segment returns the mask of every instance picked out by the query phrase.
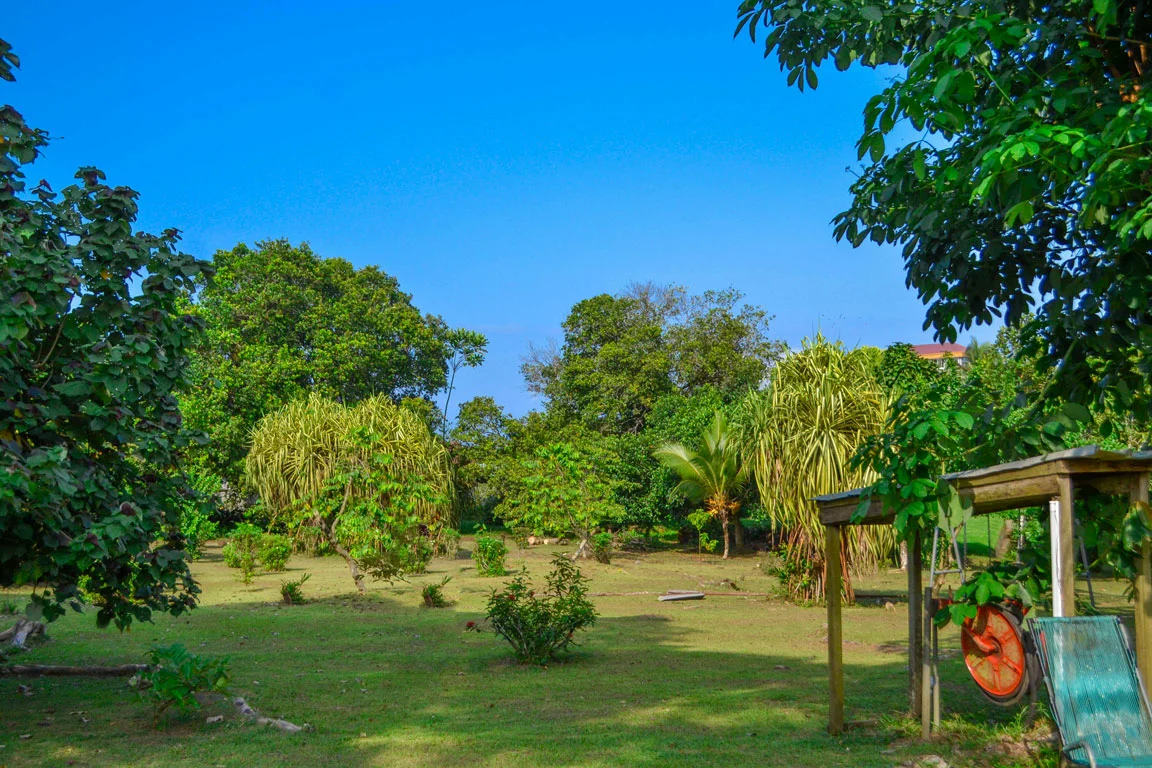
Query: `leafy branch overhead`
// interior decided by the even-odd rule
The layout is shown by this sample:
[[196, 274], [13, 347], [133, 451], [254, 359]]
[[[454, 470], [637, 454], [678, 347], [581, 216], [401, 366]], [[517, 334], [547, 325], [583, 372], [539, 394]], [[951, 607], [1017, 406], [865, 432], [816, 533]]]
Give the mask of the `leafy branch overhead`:
[[908, 282], [928, 306], [927, 323], [944, 340], [955, 340], [960, 331], [1001, 318], [1013, 325], [1034, 311], [1028, 343], [1041, 364], [1055, 368], [1051, 393], [1072, 401], [1129, 404], [1139, 415], [1148, 416], [1152, 342], [1147, 296], [1152, 288], [1152, 186], [1152, 106], [1148, 100], [1152, 42], [1152, 12], [1141, 3], [1071, 0], [1040, 4], [992, 0], [934, 0], [893, 3], [846, 3], [835, 0], [749, 0], [740, 6], [738, 30], [758, 39], [798, 88], [817, 87], [820, 66], [891, 68], [892, 82], [868, 101], [857, 152], [865, 164], [852, 189], [852, 205], [835, 219], [835, 235], [858, 245], [868, 240], [902, 246]]
[[[135, 230], [139, 196], [131, 188], [106, 185], [104, 173], [92, 167], [78, 170], [75, 183], [56, 193], [45, 181], [29, 190], [25, 173], [47, 143], [46, 133], [29, 127], [15, 108], [2, 106], [0, 114], [0, 368], [0, 587], [38, 587], [28, 613], [54, 620], [70, 605], [78, 610], [81, 586], [98, 606], [97, 624], [125, 627], [135, 620], [149, 620], [155, 610], [179, 615], [195, 605], [198, 590], [189, 572], [178, 512], [191, 489], [179, 463], [180, 453], [200, 440], [185, 428], [176, 393], [189, 377], [188, 349], [200, 339], [200, 322], [181, 311], [182, 299], [212, 274], [211, 266], [179, 251], [179, 233], [171, 228], [156, 236]], [[6, 42], [0, 41], [0, 79], [12, 81], [17, 61]]]

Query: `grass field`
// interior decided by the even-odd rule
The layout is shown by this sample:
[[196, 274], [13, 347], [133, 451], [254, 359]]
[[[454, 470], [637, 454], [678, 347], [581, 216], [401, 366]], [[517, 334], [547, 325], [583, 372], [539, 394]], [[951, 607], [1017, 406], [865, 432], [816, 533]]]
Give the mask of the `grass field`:
[[[826, 630], [824, 610], [741, 594], [721, 582], [734, 581], [744, 593], [768, 593], [774, 585], [753, 555], [727, 561], [677, 552], [618, 555], [612, 564], [584, 563], [602, 617], [570, 660], [544, 668], [516, 666], [497, 636], [464, 632], [465, 621], [480, 619], [488, 590], [502, 580], [478, 578], [467, 559], [439, 560], [409, 584], [376, 584], [358, 598], [341, 560], [293, 557], [287, 574], [263, 574], [246, 587], [223, 565], [216, 546], [194, 568], [204, 590], [201, 607], [185, 618], [163, 618], [125, 633], [96, 630], [92, 616], [70, 616], [49, 627], [52, 642], [20, 658], [35, 663], [120, 663], [140, 660], [149, 646], [179, 641], [197, 653], [229, 656], [235, 691], [264, 713], [311, 725], [311, 730], [294, 736], [236, 721], [206, 724], [205, 711], [154, 729], [150, 712], [119, 679], [0, 678], [0, 766], [589, 766], [894, 766], [920, 755], [939, 754], [955, 766], [1033, 765], [1036, 759], [1020, 751], [1019, 711], [995, 708], [979, 697], [957, 658], [944, 661], [946, 728], [934, 742], [923, 744], [911, 738], [917, 727], [906, 719], [906, 610], [895, 598], [903, 577], [893, 572], [858, 584], [867, 598], [844, 613], [848, 719], [877, 721], [836, 738], [826, 735]], [[508, 565], [542, 576], [553, 548], [512, 549]], [[300, 607], [279, 604], [279, 582], [306, 572], [313, 574], [305, 589], [312, 601]], [[445, 592], [458, 602], [449, 609], [422, 608], [419, 587], [452, 575]], [[696, 588], [732, 593], [695, 602], [659, 603], [655, 597], [664, 590]], [[947, 649], [956, 647], [955, 629], [944, 633]]]

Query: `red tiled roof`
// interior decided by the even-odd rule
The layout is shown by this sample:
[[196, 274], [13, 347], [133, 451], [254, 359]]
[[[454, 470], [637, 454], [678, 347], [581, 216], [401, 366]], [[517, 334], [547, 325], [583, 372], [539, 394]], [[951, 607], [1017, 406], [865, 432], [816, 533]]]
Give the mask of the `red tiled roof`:
[[950, 354], [955, 357], [963, 357], [966, 353], [966, 347], [955, 343], [933, 344], [925, 344], [913, 345], [914, 350], [919, 356]]

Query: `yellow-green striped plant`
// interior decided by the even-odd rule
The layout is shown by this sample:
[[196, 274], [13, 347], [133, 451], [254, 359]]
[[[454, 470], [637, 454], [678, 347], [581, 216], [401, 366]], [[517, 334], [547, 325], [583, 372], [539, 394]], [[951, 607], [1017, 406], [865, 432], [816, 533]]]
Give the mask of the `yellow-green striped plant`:
[[364, 591], [361, 569], [378, 578], [389, 579], [422, 569], [440, 532], [455, 525], [453, 475], [446, 448], [418, 415], [382, 397], [373, 397], [351, 407], [314, 395], [292, 403], [262, 418], [253, 432], [251, 448], [245, 462], [246, 478], [273, 519], [293, 527], [314, 529], [346, 560], [359, 590]]
[[[876, 353], [868, 348], [850, 350], [819, 335], [777, 364], [766, 390], [749, 394], [741, 407], [737, 422], [744, 455], [751, 466], [764, 508], [772, 521], [786, 532], [785, 590], [795, 599], [818, 600], [824, 597], [824, 534], [813, 497], [864, 486], [875, 478], [870, 472], [850, 466], [857, 447], [867, 438], [882, 433], [890, 404], [873, 374]], [[873, 570], [894, 551], [895, 537], [889, 526], [849, 527], [845, 536], [844, 553], [845, 575]], [[845, 578], [847, 597], [853, 599], [851, 581]]]

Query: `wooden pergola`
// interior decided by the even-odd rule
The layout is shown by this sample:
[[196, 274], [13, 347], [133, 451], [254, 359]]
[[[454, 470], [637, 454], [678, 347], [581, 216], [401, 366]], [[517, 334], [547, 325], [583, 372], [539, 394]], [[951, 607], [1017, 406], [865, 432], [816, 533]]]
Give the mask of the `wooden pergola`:
[[[1075, 616], [1074, 494], [1077, 488], [1091, 488], [1103, 494], [1127, 496], [1130, 501], [1148, 503], [1152, 453], [1109, 452], [1092, 445], [985, 468], [945, 475], [962, 496], [971, 502], [973, 516], [1049, 504], [1052, 528], [1053, 616]], [[849, 525], [883, 525], [892, 523], [893, 515], [876, 499], [860, 520], [853, 521], [863, 488], [816, 498], [825, 533], [830, 703], [828, 730], [835, 735], [845, 729], [841, 600], [843, 528]], [[912, 713], [920, 714], [927, 733], [931, 703], [925, 693], [925, 629], [922, 575], [924, 557], [919, 534], [909, 540], [908, 575], [909, 615], [909, 694]], [[1152, 552], [1145, 542], [1137, 579], [1135, 616], [1137, 661], [1146, 681], [1152, 674]]]

